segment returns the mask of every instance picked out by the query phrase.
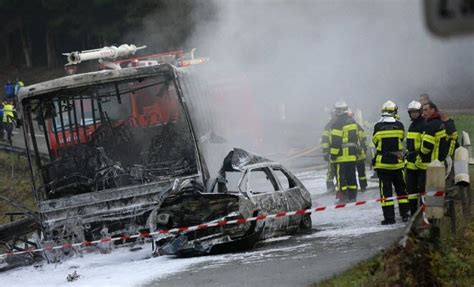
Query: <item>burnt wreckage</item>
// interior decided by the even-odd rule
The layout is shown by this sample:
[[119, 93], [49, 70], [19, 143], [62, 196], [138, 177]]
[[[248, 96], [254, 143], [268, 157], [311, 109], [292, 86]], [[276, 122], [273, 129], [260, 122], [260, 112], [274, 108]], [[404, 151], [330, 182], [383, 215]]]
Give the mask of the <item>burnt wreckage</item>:
[[[19, 97], [25, 140], [31, 161], [31, 171], [38, 211], [41, 241], [59, 244], [96, 240], [106, 237], [116, 237], [180, 226], [189, 226], [222, 219], [245, 217], [311, 207], [310, 194], [295, 177], [280, 165], [239, 149], [227, 150], [220, 159], [221, 167], [216, 168], [214, 177], [210, 176], [211, 155], [215, 156], [217, 142], [211, 119], [203, 121], [200, 117], [206, 113], [208, 92], [197, 66], [181, 67], [167, 63], [130, 67], [72, 75], [22, 88]], [[311, 227], [310, 216], [297, 215], [269, 220], [201, 231], [154, 237], [154, 253], [186, 255], [212, 253], [233, 245], [251, 246], [259, 239]]]

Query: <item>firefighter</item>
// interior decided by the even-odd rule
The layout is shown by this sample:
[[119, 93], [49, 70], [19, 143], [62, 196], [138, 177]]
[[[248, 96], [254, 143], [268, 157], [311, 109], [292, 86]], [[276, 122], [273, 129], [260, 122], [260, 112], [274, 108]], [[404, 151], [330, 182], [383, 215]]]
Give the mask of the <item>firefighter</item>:
[[395, 218], [394, 201], [384, 199], [392, 196], [392, 183], [398, 198], [400, 215], [405, 223], [408, 219], [408, 201], [404, 179], [403, 171], [405, 166], [405, 162], [402, 149], [405, 136], [404, 126], [401, 122], [397, 120], [398, 108], [396, 104], [392, 101], [388, 101], [382, 105], [382, 117], [375, 125], [372, 139], [376, 149], [376, 153], [372, 163], [379, 179], [379, 186], [384, 219], [381, 223], [382, 225], [395, 224]]
[[[438, 113], [442, 122], [445, 124], [446, 134], [447, 134], [448, 148], [448, 155], [452, 158], [453, 158], [455, 149], [459, 147], [457, 130], [455, 126], [454, 120], [449, 117], [447, 113], [438, 110]], [[420, 103], [423, 105], [428, 103], [431, 102], [430, 98], [428, 94], [424, 94], [420, 95]]]
[[418, 194], [424, 192], [425, 188], [426, 176], [425, 172], [416, 166], [416, 160], [421, 147], [421, 140], [424, 129], [425, 122], [421, 115], [422, 106], [420, 102], [416, 101], [411, 101], [408, 106], [408, 113], [411, 120], [411, 123], [408, 129], [406, 145], [407, 149], [406, 162], [406, 183], [410, 208], [410, 212], [412, 217], [418, 208]]
[[330, 141], [330, 133], [331, 127], [334, 123], [336, 118], [335, 116], [335, 112], [331, 110], [331, 116], [329, 121], [324, 128], [322, 135], [321, 142], [324, 160], [328, 162], [328, 167], [326, 177], [326, 183], [327, 191], [331, 191], [331, 192], [335, 190], [334, 182], [335, 174], [335, 165], [330, 159], [329, 151]]
[[441, 120], [438, 108], [433, 102], [430, 101], [422, 105], [422, 116], [425, 120], [426, 124], [425, 124], [421, 141], [420, 151], [418, 154], [416, 161], [416, 166], [420, 169], [426, 172], [428, 164], [434, 160], [444, 161], [448, 155], [449, 149], [445, 125]]
[[339, 202], [352, 202], [356, 200], [357, 192], [357, 182], [355, 173], [359, 141], [358, 136], [358, 128], [353, 118], [349, 117], [347, 104], [343, 101], [339, 101], [335, 104], [334, 109], [336, 118], [331, 128], [330, 137], [330, 160], [335, 163], [336, 169], [336, 178]]
[[[358, 145], [359, 147], [357, 156], [356, 167], [358, 181], [359, 183], [360, 191], [365, 191], [367, 187], [367, 181], [365, 169], [365, 163], [367, 150], [366, 141], [366, 133], [362, 126], [356, 121], [355, 121], [357, 125], [358, 129], [358, 135], [359, 141]], [[353, 118], [355, 120], [353, 112], [349, 110], [348, 115]]]

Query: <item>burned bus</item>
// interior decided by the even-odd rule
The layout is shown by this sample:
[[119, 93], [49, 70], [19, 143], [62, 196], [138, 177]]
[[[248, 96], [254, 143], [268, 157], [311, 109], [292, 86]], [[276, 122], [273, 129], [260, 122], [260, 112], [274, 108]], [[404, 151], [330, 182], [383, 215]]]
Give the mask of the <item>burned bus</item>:
[[[30, 161], [34, 194], [37, 202], [41, 241], [59, 244], [97, 240], [106, 237], [118, 237], [211, 221], [229, 216], [245, 217], [307, 208], [311, 206], [310, 194], [291, 173], [278, 164], [239, 149], [235, 149], [220, 136], [212, 116], [212, 93], [199, 65], [182, 67], [168, 63], [155, 63], [151, 65], [136, 65], [67, 76], [25, 87], [19, 94], [20, 112], [24, 122], [23, 130]], [[221, 229], [201, 234], [203, 238], [214, 238], [211, 245], [249, 238], [253, 241], [300, 227], [311, 228], [310, 215], [297, 215], [292, 218], [279, 218], [277, 224], [242, 225], [224, 236]], [[180, 248], [171, 251], [162, 245], [172, 243], [176, 238], [155, 238], [155, 254], [181, 253]], [[248, 183], [234, 188], [226, 187], [226, 174]]]

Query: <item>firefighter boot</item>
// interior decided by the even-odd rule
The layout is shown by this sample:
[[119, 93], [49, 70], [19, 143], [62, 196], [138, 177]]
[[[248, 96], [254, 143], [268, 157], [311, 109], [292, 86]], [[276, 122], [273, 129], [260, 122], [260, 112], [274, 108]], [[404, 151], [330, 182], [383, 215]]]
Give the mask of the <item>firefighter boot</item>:
[[395, 224], [395, 215], [394, 206], [392, 205], [388, 206], [382, 206], [383, 213], [384, 217], [384, 220], [380, 223], [383, 225]]
[[348, 189], [348, 202], [355, 202], [356, 200], [357, 194], [357, 190], [355, 189]]
[[408, 203], [399, 203], [399, 209], [401, 218], [402, 216], [402, 221], [405, 222], [407, 222], [409, 218], [410, 204]]

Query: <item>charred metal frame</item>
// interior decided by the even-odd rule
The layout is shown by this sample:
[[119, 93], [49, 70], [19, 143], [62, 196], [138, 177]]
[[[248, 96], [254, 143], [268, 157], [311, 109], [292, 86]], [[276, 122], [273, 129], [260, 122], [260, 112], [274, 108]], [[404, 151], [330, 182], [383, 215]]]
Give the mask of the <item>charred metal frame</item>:
[[[80, 75], [53, 80], [53, 84], [47, 82], [24, 88], [19, 96], [20, 111], [27, 123], [23, 130], [27, 150], [31, 140], [34, 155], [29, 151], [28, 156], [33, 184], [33, 188], [40, 212], [40, 216], [46, 237], [51, 238], [53, 230], [68, 226], [73, 227], [102, 222], [120, 221], [131, 216], [135, 218], [138, 214], [144, 214], [161, 201], [165, 191], [172, 185], [173, 180], [169, 181], [104, 190], [100, 192], [94, 192], [94, 196], [86, 193], [75, 197], [80, 202], [68, 198], [46, 199], [34, 182], [36, 172], [32, 165], [31, 156], [35, 157], [35, 164], [39, 171], [43, 165], [39, 156], [40, 151], [35, 137], [31, 113], [33, 108], [37, 109], [40, 115], [38, 123], [43, 125], [46, 144], [50, 162], [61, 155], [62, 148], [55, 149], [56, 155], [51, 148], [51, 138], [53, 135], [59, 148], [81, 141], [80, 128], [83, 127], [84, 136], [87, 140], [87, 136], [84, 101], [90, 100], [92, 123], [96, 130], [98, 126], [98, 120], [105, 121], [106, 116], [100, 103], [101, 95], [91, 93], [86, 96], [80, 90], [93, 86], [98, 86], [111, 83], [115, 89], [115, 95], [111, 94], [106, 96], [117, 96], [117, 102], [122, 103], [121, 95], [170, 81], [174, 84], [177, 99], [182, 110], [184, 120], [188, 128], [194, 144], [195, 164], [197, 173], [189, 178], [203, 182], [207, 182], [208, 174], [203, 165], [202, 159], [194, 129], [184, 98], [175, 68], [167, 64], [154, 67], [146, 67], [123, 69], [119, 71], [104, 71]], [[156, 77], [160, 75], [164, 76], [166, 81], [154, 81], [149, 84], [132, 89], [119, 90], [119, 84], [137, 80]], [[92, 205], [100, 206], [95, 213], [89, 210]], [[70, 143], [67, 138], [66, 125], [69, 126]], [[66, 94], [69, 89], [77, 92], [74, 94]], [[50, 115], [44, 114], [48, 108], [52, 110]], [[49, 116], [52, 127], [48, 127], [47, 120]], [[79, 113], [82, 122], [78, 123]], [[134, 228], [147, 228], [139, 225]], [[99, 194], [102, 199], [97, 203]], [[79, 223], [72, 219], [79, 218]], [[66, 124], [65, 115], [69, 120]], [[98, 108], [99, 116], [95, 113]], [[75, 110], [78, 105], [80, 110]], [[47, 129], [52, 129], [50, 134]]]

